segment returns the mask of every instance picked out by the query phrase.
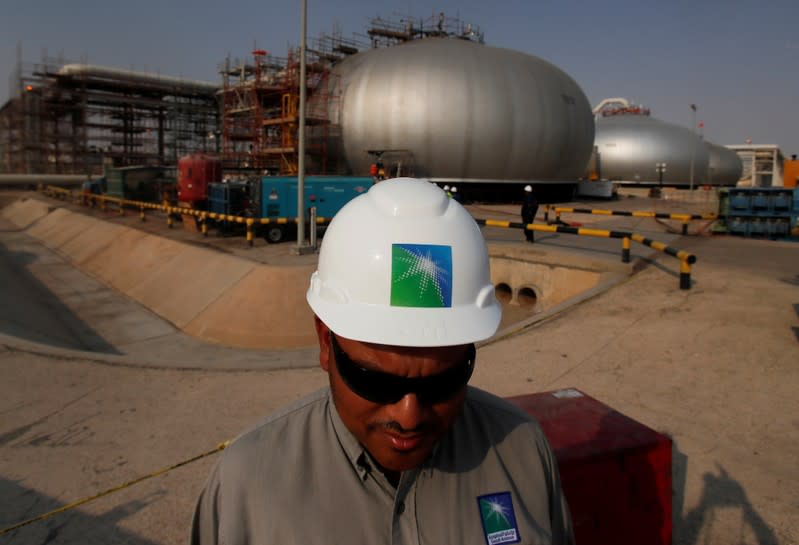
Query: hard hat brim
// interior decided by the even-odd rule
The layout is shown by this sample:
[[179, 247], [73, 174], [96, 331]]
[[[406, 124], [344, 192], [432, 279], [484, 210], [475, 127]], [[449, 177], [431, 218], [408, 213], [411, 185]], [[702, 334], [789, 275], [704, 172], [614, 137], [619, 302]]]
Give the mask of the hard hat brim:
[[493, 301], [483, 308], [473, 304], [456, 307], [435, 309], [427, 308], [395, 307], [382, 305], [351, 303], [347, 305], [332, 303], [321, 298], [313, 289], [309, 289], [307, 296], [308, 303], [316, 315], [338, 335], [352, 340], [395, 346], [429, 347], [463, 345], [488, 339], [496, 333], [502, 314], [501, 305], [492, 297]]

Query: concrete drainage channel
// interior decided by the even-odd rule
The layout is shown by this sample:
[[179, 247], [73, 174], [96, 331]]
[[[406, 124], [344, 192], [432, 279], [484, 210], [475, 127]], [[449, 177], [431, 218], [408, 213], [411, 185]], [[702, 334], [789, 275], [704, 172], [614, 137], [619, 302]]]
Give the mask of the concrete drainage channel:
[[496, 337], [500, 338], [548, 317], [570, 306], [606, 290], [632, 274], [631, 265], [545, 247], [541, 244], [534, 245], [520, 244], [489, 244], [489, 251], [492, 281], [496, 288], [497, 297], [503, 305], [503, 319]]
[[[0, 214], [16, 236], [25, 235], [98, 283], [96, 287], [141, 306], [174, 329], [171, 340], [146, 340], [92, 354], [114, 363], [177, 368], [272, 368], [313, 366], [315, 341], [311, 314], [303, 297], [313, 267], [275, 267], [156, 236], [31, 198], [6, 203]], [[512, 333], [611, 286], [631, 274], [631, 266], [536, 245], [489, 243], [492, 280], [505, 310], [498, 337]], [[72, 303], [55, 289], [59, 279], [49, 278], [49, 294], [55, 303], [67, 307]], [[109, 314], [100, 314], [103, 324], [88, 323], [96, 331], [112, 331]], [[44, 351], [60, 344], [49, 346], [41, 331], [36, 340]], [[87, 322], [98, 317], [86, 316], [86, 309], [75, 309]], [[13, 328], [3, 326], [0, 333], [13, 334]], [[131, 322], [121, 319], [120, 327], [131, 328]], [[113, 346], [113, 332], [104, 337]], [[1, 236], [10, 242], [11, 230]], [[3, 289], [16, 289], [8, 284]]]

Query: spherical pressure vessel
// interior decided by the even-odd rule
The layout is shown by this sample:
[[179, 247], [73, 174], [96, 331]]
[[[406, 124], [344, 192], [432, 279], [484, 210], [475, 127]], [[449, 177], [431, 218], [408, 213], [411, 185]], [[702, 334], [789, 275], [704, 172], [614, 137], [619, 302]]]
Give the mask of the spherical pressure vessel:
[[743, 167], [741, 159], [735, 151], [706, 141], [709, 154], [708, 185], [734, 185], [741, 179]]
[[709, 153], [704, 141], [687, 128], [667, 123], [645, 115], [627, 114], [621, 114], [597, 118], [595, 143], [599, 157], [601, 176], [606, 179], [631, 182], [660, 182], [659, 175], [656, 164], [666, 163], [663, 182], [670, 185], [691, 185], [691, 167], [693, 163], [693, 181], [694, 185], [707, 183], [709, 160]]
[[366, 150], [393, 150], [412, 164], [416, 176], [473, 180], [514, 180], [575, 181], [584, 170], [592, 150], [594, 125], [590, 106], [583, 92], [571, 77], [550, 63], [528, 54], [457, 39], [427, 38], [388, 48], [365, 51], [348, 58], [335, 67], [334, 76], [342, 100], [332, 122], [340, 122], [342, 143], [347, 161], [354, 174], [367, 172], [374, 159]]

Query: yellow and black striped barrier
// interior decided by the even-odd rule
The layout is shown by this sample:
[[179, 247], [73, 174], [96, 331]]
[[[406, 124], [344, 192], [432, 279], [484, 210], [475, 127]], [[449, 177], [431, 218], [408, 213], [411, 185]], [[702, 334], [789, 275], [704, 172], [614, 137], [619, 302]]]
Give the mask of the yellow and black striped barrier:
[[224, 441], [215, 448], [186, 460], [163, 468], [143, 476], [121, 484], [114, 487], [87, 497], [77, 500], [53, 510], [28, 519], [15, 524], [11, 526], [0, 529], [0, 536], [21, 528], [35, 522], [41, 521], [89, 502], [134, 485], [143, 481], [168, 472], [221, 451], [229, 445], [230, 441]]
[[[173, 228], [175, 215], [188, 215], [196, 217], [199, 221], [203, 237], [208, 235], [208, 220], [246, 225], [246, 239], [249, 246], [253, 246], [255, 233], [255, 225], [263, 225], [276, 224], [281, 225], [298, 223], [298, 217], [263, 218], [222, 214], [184, 207], [140, 201], [130, 200], [107, 195], [86, 193], [81, 195], [80, 203], [93, 206], [97, 204], [102, 211], [106, 210], [106, 203], [112, 203], [117, 206], [119, 215], [124, 215], [124, 207], [139, 208], [140, 221], [146, 221], [145, 210], [159, 210], [165, 213], [168, 227]], [[71, 190], [53, 186], [48, 186], [44, 188], [44, 193], [52, 196], [72, 196]], [[316, 225], [323, 225], [329, 223], [332, 218], [318, 216], [316, 220]]]
[[57, 198], [63, 198], [72, 202], [73, 198], [72, 189], [64, 188], [56, 186], [49, 185], [44, 187], [43, 191], [49, 196]]
[[692, 264], [696, 262], [696, 256], [690, 253], [669, 246], [664, 243], [652, 240], [642, 235], [624, 231], [579, 228], [561, 225], [527, 224], [500, 220], [474, 219], [480, 225], [506, 228], [525, 229], [543, 232], [576, 234], [574, 235], [622, 239], [622, 262], [629, 263], [630, 259], [630, 240], [634, 241], [675, 257], [680, 260], [680, 289], [686, 290], [691, 288], [690, 272]]
[[648, 211], [623, 211], [600, 209], [595, 209], [564, 207], [556, 207], [549, 205], [545, 205], [545, 213], [544, 217], [545, 221], [549, 222], [549, 211], [552, 210], [556, 213], [555, 222], [561, 222], [560, 217], [561, 213], [577, 213], [597, 215], [628, 216], [627, 217], [647, 218], [670, 219], [682, 221], [682, 234], [687, 235], [688, 222], [694, 220], [713, 220], [718, 219], [717, 215], [712, 213], [706, 214], [663, 213]]

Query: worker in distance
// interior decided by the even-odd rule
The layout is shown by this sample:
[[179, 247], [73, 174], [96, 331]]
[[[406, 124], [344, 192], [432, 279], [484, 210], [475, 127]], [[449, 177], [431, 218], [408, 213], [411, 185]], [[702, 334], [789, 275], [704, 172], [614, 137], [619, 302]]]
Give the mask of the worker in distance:
[[317, 271], [312, 275], [306, 297], [314, 315], [322, 368], [328, 375], [330, 385], [271, 415], [230, 444], [215, 465], [197, 502], [190, 542], [195, 545], [302, 544], [432, 544], [437, 545], [572, 544], [573, 532], [553, 452], [537, 423], [524, 412], [496, 396], [467, 385], [476, 364], [475, 343], [494, 335], [502, 314], [490, 279], [487, 249], [478, 226], [464, 208], [435, 185], [422, 180], [399, 178], [380, 182], [346, 205], [333, 219], [322, 242]]

